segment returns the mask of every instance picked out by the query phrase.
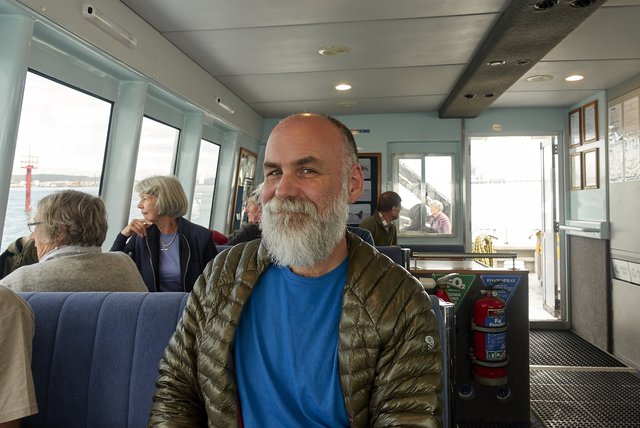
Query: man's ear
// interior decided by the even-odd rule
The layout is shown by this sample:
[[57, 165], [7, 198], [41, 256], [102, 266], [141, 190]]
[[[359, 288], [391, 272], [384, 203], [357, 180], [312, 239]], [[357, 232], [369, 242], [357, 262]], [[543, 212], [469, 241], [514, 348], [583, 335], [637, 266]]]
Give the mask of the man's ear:
[[355, 163], [351, 168], [349, 175], [349, 203], [354, 203], [360, 197], [363, 192], [364, 186], [364, 178], [363, 173], [361, 167], [359, 163]]

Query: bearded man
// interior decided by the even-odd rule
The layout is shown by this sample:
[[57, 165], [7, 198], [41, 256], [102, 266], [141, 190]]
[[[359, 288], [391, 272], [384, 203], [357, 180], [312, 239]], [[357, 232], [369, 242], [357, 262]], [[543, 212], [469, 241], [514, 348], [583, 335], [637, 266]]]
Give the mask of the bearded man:
[[149, 426], [346, 427], [411, 425], [429, 427], [440, 427], [441, 350], [435, 317], [428, 298], [418, 281], [408, 272], [346, 230], [349, 204], [357, 200], [363, 189], [363, 175], [357, 160], [356, 144], [348, 128], [334, 118], [316, 114], [296, 114], [281, 121], [271, 133], [265, 149], [262, 223], [262, 239], [234, 246], [217, 257], [197, 281], [182, 318], [162, 360]]

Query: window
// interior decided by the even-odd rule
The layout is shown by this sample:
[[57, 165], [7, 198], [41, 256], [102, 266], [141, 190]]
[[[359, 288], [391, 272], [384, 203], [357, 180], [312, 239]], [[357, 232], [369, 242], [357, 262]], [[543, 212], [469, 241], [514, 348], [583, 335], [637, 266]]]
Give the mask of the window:
[[43, 197], [57, 190], [72, 188], [96, 195], [99, 191], [111, 114], [112, 104], [108, 102], [30, 71], [27, 75], [23, 99], [15, 154], [13, 164], [11, 184], [2, 239], [3, 250], [13, 240], [30, 233], [27, 227], [28, 219], [34, 216], [38, 201]]
[[209, 228], [211, 219], [218, 164], [220, 148], [220, 146], [207, 140], [202, 139], [200, 146], [199, 156], [196, 177], [195, 189], [191, 214], [191, 221], [202, 226]]
[[452, 234], [453, 214], [453, 155], [429, 154], [395, 154], [395, 168], [397, 172], [396, 183], [396, 188], [402, 200], [402, 209], [399, 220], [399, 231], [401, 236], [419, 236], [425, 234]]
[[[172, 174], [174, 170], [174, 161], [180, 134], [180, 130], [154, 120], [145, 116], [142, 123], [140, 141], [135, 175], [134, 182], [136, 183], [147, 177], [155, 175], [165, 175]], [[129, 219], [141, 216], [137, 206], [139, 199], [138, 192], [133, 191]]]

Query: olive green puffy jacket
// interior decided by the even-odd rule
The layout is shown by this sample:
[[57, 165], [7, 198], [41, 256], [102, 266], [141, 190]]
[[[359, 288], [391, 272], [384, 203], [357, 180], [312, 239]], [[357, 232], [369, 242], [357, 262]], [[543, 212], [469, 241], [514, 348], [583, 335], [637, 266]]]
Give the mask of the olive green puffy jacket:
[[[428, 427], [440, 427], [441, 353], [436, 321], [428, 297], [417, 280], [405, 270], [348, 232], [349, 263], [339, 330], [339, 368], [346, 409], [352, 427], [374, 426], [383, 427], [406, 425]], [[239, 244], [220, 254], [205, 270], [194, 287], [181, 320], [160, 364], [160, 371], [148, 426], [177, 427], [237, 427], [239, 410], [232, 355], [233, 340], [242, 309], [259, 277], [270, 265], [266, 250], [258, 239], [244, 244]]]

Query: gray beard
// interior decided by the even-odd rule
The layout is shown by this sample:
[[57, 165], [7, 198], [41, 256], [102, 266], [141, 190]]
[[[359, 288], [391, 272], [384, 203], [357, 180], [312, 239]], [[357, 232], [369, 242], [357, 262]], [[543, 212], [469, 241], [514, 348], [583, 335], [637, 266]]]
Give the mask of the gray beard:
[[275, 197], [264, 204], [262, 213], [261, 224], [263, 242], [270, 254], [272, 261], [277, 265], [290, 267], [294, 266], [311, 267], [329, 256], [339, 241], [344, 236], [349, 208], [346, 196], [346, 188], [338, 195], [334, 196], [325, 213], [319, 213], [314, 204], [306, 200], [281, 200]]

